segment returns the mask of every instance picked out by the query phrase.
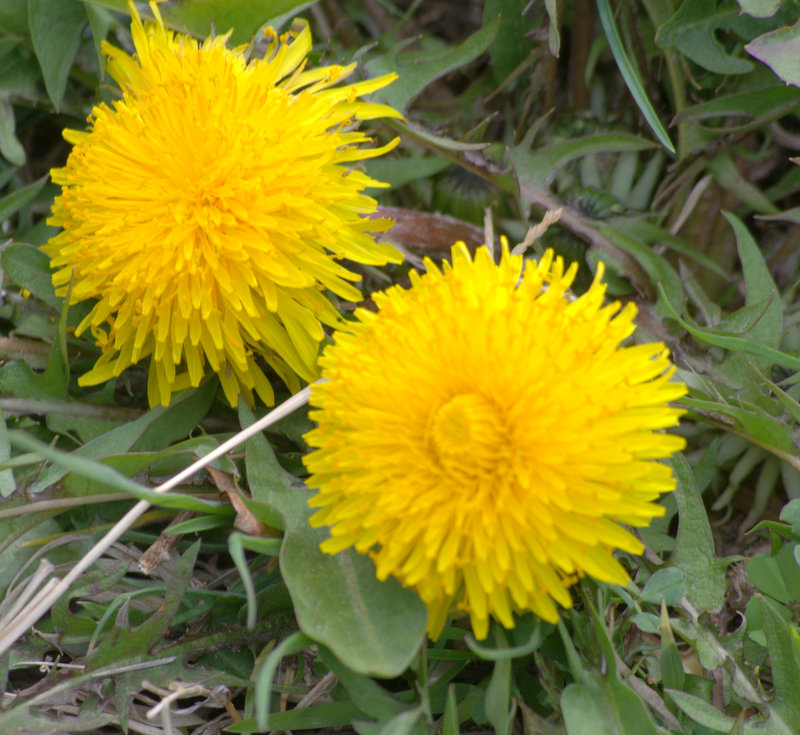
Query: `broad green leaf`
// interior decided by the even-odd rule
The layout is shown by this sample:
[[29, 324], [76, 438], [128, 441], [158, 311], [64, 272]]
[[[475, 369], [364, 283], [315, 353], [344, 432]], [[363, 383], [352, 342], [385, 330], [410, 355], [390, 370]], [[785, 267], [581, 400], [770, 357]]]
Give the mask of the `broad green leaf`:
[[214, 28], [219, 35], [233, 30], [229, 43], [233, 46], [248, 43], [262, 26], [274, 23], [277, 18], [294, 12], [299, 13], [311, 4], [303, 0], [184, 0], [183, 2], [166, 4], [160, 9], [165, 22], [178, 30], [203, 38], [208, 37]]
[[[7, 219], [36, 198], [50, 177], [46, 175], [36, 181], [0, 199], [0, 221]], [[5, 253], [8, 248], [3, 251], [4, 266], [5, 268]], [[47, 261], [50, 259], [44, 256]]]
[[679, 522], [674, 553], [669, 565], [682, 571], [688, 600], [701, 611], [717, 612], [724, 605], [727, 586], [726, 573], [728, 561], [716, 557], [713, 537], [703, 501], [698, 489], [690, 466], [681, 453], [665, 461], [672, 467], [677, 483], [674, 496], [677, 501]]
[[725, 30], [736, 18], [738, 11], [736, 7], [724, 2], [718, 6], [717, 0], [684, 0], [681, 6], [669, 20], [659, 28], [656, 37], [656, 43], [663, 48], [674, 47], [690, 59], [707, 70], [723, 75], [747, 73], [753, 69], [753, 64], [747, 60], [735, 57], [727, 52], [716, 35], [718, 30]]
[[797, 695], [800, 690], [800, 636], [796, 628], [785, 621], [766, 598], [761, 597], [759, 601], [761, 610], [762, 622], [767, 642], [767, 647], [770, 658], [774, 697], [771, 703], [771, 709], [778, 714], [794, 733], [800, 731], [800, 700]]
[[554, 143], [532, 151], [521, 145], [509, 149], [509, 156], [521, 182], [536, 189], [546, 188], [553, 180], [559, 169], [571, 161], [595, 153], [605, 153], [643, 150], [653, 148], [655, 144], [637, 136], [626, 134], [600, 134], [564, 142]]
[[[21, 166], [25, 164], [26, 160], [26, 152], [15, 134], [15, 129], [16, 125], [15, 118], [14, 109], [7, 96], [0, 94], [0, 154], [10, 163], [14, 166]], [[2, 200], [0, 200], [0, 221], [6, 218], [2, 215]]]
[[754, 17], [771, 17], [777, 12], [781, 4], [781, 0], [737, 0], [740, 7], [743, 12]]
[[351, 549], [332, 555], [321, 552], [320, 545], [329, 535], [326, 528], [312, 529], [306, 521], [287, 529], [280, 555], [281, 570], [295, 606], [295, 611], [301, 630], [315, 640], [328, 646], [344, 664], [354, 671], [362, 674], [389, 677], [398, 675], [406, 669], [424, 641], [427, 618], [425, 606], [414, 592], [403, 588], [395, 578], [378, 581], [373, 561], [367, 555], [358, 553]]
[[597, 4], [600, 20], [614, 58], [626, 84], [640, 111], [660, 143], [671, 153], [675, 154], [675, 148], [651, 103], [644, 88], [640, 73], [624, 48], [619, 32], [616, 26], [608, 0], [597, 0]]
[[82, 30], [87, 21], [86, 11], [83, 3], [78, 0], [28, 0], [28, 18], [32, 43], [43, 74], [46, 90], [55, 108], [59, 109], [64, 97], [67, 81], [73, 60], [79, 47]]
[[783, 546], [774, 557], [767, 554], [758, 554], [749, 560], [746, 567], [747, 575], [754, 586], [760, 591], [781, 603], [790, 604], [800, 599], [800, 568], [795, 560], [794, 545], [788, 544]]
[[527, 4], [526, 0], [486, 0], [483, 5], [483, 23], [488, 24], [499, 17], [500, 21], [497, 35], [488, 50], [492, 65], [492, 75], [496, 84], [501, 85], [511, 74], [531, 53], [532, 45], [527, 35], [529, 30], [525, 21], [524, 12]]
[[109, 31], [116, 21], [112, 13], [95, 3], [90, 1], [84, 3], [90, 26], [99, 68], [103, 70], [105, 61], [102, 52], [102, 43], [106, 38]]
[[777, 29], [759, 36], [745, 46], [745, 50], [752, 56], [771, 68], [778, 77], [788, 84], [800, 87], [800, 67], [797, 62], [800, 51], [800, 21], [794, 25]]
[[[1, 261], [4, 272], [18, 285], [27, 289], [35, 296], [56, 310], [60, 310], [63, 299], [55, 295], [49, 264], [50, 260], [46, 254], [34, 246], [17, 242], [12, 242], [2, 250]], [[42, 186], [46, 179], [40, 179]], [[29, 198], [34, 199], [34, 195]]]
[[640, 594], [642, 600], [655, 604], [659, 604], [663, 602], [668, 605], [676, 605], [686, 593], [686, 588], [682, 571], [675, 567], [666, 567], [658, 570], [648, 579]]
[[560, 703], [566, 727], [567, 735], [632, 735], [659, 735], [643, 701], [633, 691], [613, 677], [586, 673], [582, 683], [568, 685], [562, 693]]
[[398, 74], [398, 79], [374, 95], [401, 112], [429, 84], [448, 73], [467, 65], [487, 50], [497, 36], [500, 25], [499, 20], [495, 20], [480, 29], [455, 48], [449, 48], [434, 55], [410, 54], [400, 58], [400, 52], [411, 43], [411, 39], [403, 41], [383, 56], [372, 60], [365, 65], [371, 77], [393, 72]]

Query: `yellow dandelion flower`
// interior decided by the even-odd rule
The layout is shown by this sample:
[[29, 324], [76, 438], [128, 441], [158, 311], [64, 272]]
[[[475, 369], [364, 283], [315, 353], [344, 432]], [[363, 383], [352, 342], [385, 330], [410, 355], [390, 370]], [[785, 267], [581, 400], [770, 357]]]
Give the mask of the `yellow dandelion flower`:
[[245, 48], [227, 49], [227, 34], [200, 42], [166, 30], [156, 5], [150, 3], [156, 22], [144, 25], [131, 2], [134, 57], [104, 43], [109, 73], [118, 83], [123, 95], [111, 106], [100, 104], [93, 109], [86, 133], [67, 129], [63, 136], [74, 145], [65, 167], [52, 171], [53, 180], [62, 187], [48, 223], [64, 228], [44, 248], [51, 258], [58, 294], [64, 294], [72, 280], [71, 301], [97, 300], [75, 332], [90, 330], [103, 352], [92, 370], [79, 379], [84, 386], [105, 382], [149, 355], [148, 397], [151, 404], [168, 404], [172, 391], [199, 384], [209, 368], [218, 374], [228, 400], [235, 405], [240, 393], [251, 403], [254, 391], [268, 403], [274, 402], [272, 389], [261, 367], [261, 357], [294, 390], [318, 377], [316, 362], [324, 325], [338, 325], [341, 319], [325, 292], [353, 301], [362, 298], [353, 283], [360, 278], [338, 262], [343, 259], [379, 266], [402, 258], [390, 245], [376, 242], [370, 233], [386, 231], [391, 222], [365, 218], [377, 208], [375, 200], [363, 194], [363, 188], [382, 185], [345, 164], [383, 154], [398, 142], [377, 148], [361, 148], [370, 138], [355, 128], [357, 121], [401, 115], [390, 108], [358, 99], [392, 82], [394, 74], [338, 87], [356, 65], [305, 68], [312, 41], [307, 24], [279, 37], [267, 27], [264, 58], [246, 59]]
[[572, 300], [567, 293], [577, 271], [549, 252], [523, 270], [523, 258], [509, 255], [506, 245], [498, 267], [483, 247], [472, 260], [463, 242], [453, 248], [453, 265], [444, 264], [442, 273], [428, 260], [426, 275], [412, 274], [411, 289], [394, 287], [374, 297], [379, 313], [357, 310], [358, 321], [339, 332], [320, 360], [325, 381], [312, 387], [312, 416], [318, 426], [305, 436], [314, 450], [304, 459], [314, 488], [312, 526], [331, 526], [322, 550], [333, 554], [350, 546], [373, 557], [380, 580], [392, 575], [419, 594], [429, 610], [428, 632], [435, 639], [453, 608], [468, 612], [476, 637], [485, 638], [491, 617], [510, 629], [514, 613], [531, 611], [549, 622], [557, 619], [556, 604], [571, 605], [567, 586], [584, 573], [608, 583], [626, 584], [628, 577], [612, 550], [642, 553], [642, 544], [619, 523], [643, 527], [665, 510], [653, 501], [676, 485], [668, 467], [656, 461], [684, 447], [683, 439], [659, 430], [676, 425], [682, 410], [667, 403], [685, 394], [685, 385], [669, 380], [674, 371], [663, 344], [623, 345], [634, 330], [635, 305], [604, 304], [603, 266], [586, 294]]

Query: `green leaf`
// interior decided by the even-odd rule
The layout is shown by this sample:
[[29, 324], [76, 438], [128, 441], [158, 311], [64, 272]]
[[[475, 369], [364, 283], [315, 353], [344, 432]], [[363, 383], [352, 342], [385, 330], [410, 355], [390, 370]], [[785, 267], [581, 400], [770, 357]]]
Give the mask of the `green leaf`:
[[774, 557], [767, 554], [758, 554], [749, 560], [746, 567], [747, 574], [751, 582], [759, 591], [784, 604], [790, 604], [800, 598], [800, 568], [795, 560], [794, 550], [795, 546], [790, 543], [782, 547]]
[[271, 24], [280, 16], [297, 12], [311, 4], [305, 0], [183, 0], [183, 2], [165, 4], [160, 10], [166, 23], [177, 29], [202, 38], [208, 37], [214, 28], [219, 35], [233, 29], [229, 44], [233, 46], [248, 43], [263, 25]]
[[759, 36], [745, 46], [745, 50], [752, 56], [771, 68], [780, 79], [789, 84], [800, 87], [800, 67], [797, 62], [798, 54], [800, 50], [800, 21], [794, 25], [790, 27], [783, 27]]
[[581, 684], [573, 683], [566, 687], [561, 696], [560, 703], [566, 727], [567, 735], [632, 735], [659, 735], [644, 703], [633, 691], [613, 677], [586, 673]]
[[370, 675], [389, 677], [397, 676], [407, 668], [424, 640], [427, 618], [425, 606], [414, 592], [403, 588], [395, 578], [378, 581], [373, 561], [367, 556], [350, 549], [334, 555], [323, 553], [319, 546], [329, 535], [326, 528], [312, 529], [305, 518], [304, 522], [287, 529], [280, 555], [281, 571], [292, 598], [301, 630], [315, 640], [328, 646], [342, 662], [355, 672]]
[[408, 710], [408, 705], [395, 697], [367, 676], [352, 670], [347, 664], [336, 657], [333, 652], [322, 645], [319, 652], [320, 659], [339, 680], [352, 701], [363, 713], [379, 722], [387, 722], [396, 716]]
[[800, 731], [800, 701], [796, 695], [800, 690], [800, 636], [795, 628], [786, 622], [767, 599], [763, 597], [759, 599], [763, 626], [770, 658], [774, 697], [771, 703], [771, 709], [775, 711], [794, 733]]
[[510, 701], [511, 659], [503, 659], [495, 662], [493, 672], [486, 690], [484, 706], [487, 718], [497, 735], [507, 735], [510, 731], [515, 710], [513, 706], [509, 709]]
[[31, 38], [36, 56], [41, 67], [47, 92], [55, 108], [59, 109], [63, 100], [70, 70], [79, 46], [82, 30], [87, 21], [86, 11], [83, 3], [78, 0], [28, 0], [28, 16]]
[[661, 144], [671, 153], [675, 154], [675, 148], [652, 105], [644, 88], [640, 73], [628, 55], [623, 45], [610, 8], [608, 0], [597, 0], [599, 16], [609, 45], [618, 67], [629, 90], [643, 116]]
[[[10, 163], [15, 166], [21, 166], [25, 164], [26, 160], [26, 154], [24, 149], [15, 134], [15, 119], [14, 110], [7, 96], [0, 94], [0, 154]], [[0, 222], [6, 217], [0, 216]], [[0, 208], [2, 208], [2, 200], [0, 200]]]
[[492, 66], [491, 70], [494, 81], [498, 85], [502, 84], [529, 55], [532, 49], [531, 41], [526, 37], [528, 30], [524, 21], [524, 12], [527, 4], [526, 0], [485, 0], [483, 7], [483, 23], [488, 24], [499, 17], [500, 23], [497, 34], [488, 51]]
[[509, 149], [509, 154], [513, 165], [521, 182], [537, 189], [547, 188], [555, 177], [559, 169], [571, 161], [595, 153], [605, 153], [643, 150], [653, 148], [655, 144], [637, 136], [625, 134], [600, 134], [579, 139], [547, 145], [532, 152], [522, 145]]
[[416, 181], [428, 178], [451, 166], [452, 162], [442, 157], [432, 156], [417, 156], [405, 158], [391, 158], [385, 157], [369, 159], [363, 163], [368, 176], [382, 182], [389, 184], [391, 188], [400, 187], [412, 181]]
[[[681, 280], [670, 264], [653, 250], [605, 223], [598, 223], [598, 231], [610, 240], [623, 251], [631, 255], [646, 271], [652, 283], [658, 287], [659, 293], [663, 292], [673, 301], [682, 302], [684, 293]], [[659, 312], [664, 310], [664, 306], [660, 302], [656, 307]]]
[[[284, 470], [278, 462], [272, 449], [263, 434], [257, 433], [246, 442], [246, 466], [248, 485], [254, 503], [273, 507], [278, 510], [283, 518], [283, 527], [301, 525], [308, 516], [307, 500], [312, 493], [292, 475]], [[242, 428], [249, 426], [254, 422], [252, 411], [240, 402], [239, 415]], [[254, 505], [256, 515], [261, 518], [264, 514], [259, 512]]]
[[398, 73], [398, 79], [374, 95], [397, 110], [404, 110], [407, 106], [424, 88], [437, 79], [468, 64], [487, 50], [497, 36], [500, 25], [499, 20], [495, 20], [483, 27], [455, 48], [449, 48], [432, 56], [428, 54], [411, 54], [398, 58], [402, 49], [410, 44], [413, 39], [403, 41], [383, 56], [372, 60], [365, 66], [371, 77], [393, 72]]
[[[163, 407], [156, 407], [139, 418], [108, 432], [85, 444], [70, 455], [80, 458], [93, 459], [121, 454], [128, 451], [146, 429], [150, 425], [167, 409]], [[38, 493], [63, 478], [69, 470], [63, 463], [45, 468], [37, 480], [30, 489], [31, 494]]]
[[723, 47], [716, 35], [717, 30], [726, 30], [731, 22], [735, 21], [739, 10], [727, 3], [723, 3], [718, 7], [717, 0], [685, 0], [673, 16], [660, 27], [656, 35], [656, 43], [663, 48], [674, 47], [690, 59], [707, 70], [723, 75], [747, 73], [753, 69], [753, 63], [731, 55]]
[[746, 204], [760, 214], [767, 215], [773, 215], [779, 212], [779, 208], [768, 199], [757, 186], [752, 184], [740, 174], [731, 157], [728, 153], [723, 153], [714, 157], [707, 165], [708, 170], [713, 174], [716, 181], [722, 188], [734, 194]]
[[734, 718], [725, 715], [708, 702], [688, 693], [668, 688], [666, 692], [683, 712], [695, 722], [716, 732], [730, 733], [735, 723]]
[[760, 18], [771, 17], [777, 12], [781, 4], [781, 0], [737, 0], [742, 12], [746, 13], [751, 16]]
[[117, 623], [109, 634], [98, 647], [89, 655], [87, 665], [95, 670], [116, 662], [122, 657], [138, 655], [149, 650], [161, 640], [164, 632], [171, 623], [182, 601], [192, 577], [195, 563], [201, 544], [198, 540], [182, 555], [167, 585], [163, 603], [156, 610], [146, 621], [134, 629], [130, 629], [126, 623], [125, 602], [117, 618]]
[[726, 560], [716, 558], [713, 538], [702, 498], [697, 487], [691, 468], [682, 454], [677, 454], [665, 462], [671, 465], [677, 481], [674, 496], [677, 502], [679, 522], [675, 550], [670, 565], [682, 571], [688, 600], [699, 610], [715, 612], [721, 608], [725, 601], [725, 593], [727, 588], [726, 571], [728, 564]]
[[[50, 177], [46, 175], [34, 182], [0, 199], [0, 221], [7, 219], [36, 198]], [[3, 257], [5, 257], [6, 248], [3, 252]], [[7, 246], [11, 248], [14, 244]], [[50, 259], [44, 256], [47, 261]]]
[[730, 350], [752, 355], [769, 361], [773, 364], [785, 366], [796, 371], [800, 370], [800, 358], [760, 344], [719, 330], [705, 328], [682, 318], [661, 287], [659, 288], [662, 297], [667, 308], [675, 320], [695, 337], [710, 344]]
[[177, 400], [173, 398], [171, 405], [147, 426], [128, 451], [134, 452], [146, 452], [157, 451], [185, 438], [199, 425], [212, 404], [217, 391], [218, 383], [215, 378], [205, 380], [200, 387], [180, 394]]
[[460, 725], [458, 713], [458, 706], [456, 697], [455, 686], [451, 684], [448, 688], [446, 703], [442, 723], [442, 735], [460, 735]]
[[779, 291], [766, 264], [762, 253], [744, 224], [733, 214], [724, 211], [724, 215], [734, 230], [740, 259], [742, 263], [745, 285], [745, 306], [754, 307], [759, 304], [767, 303], [768, 305], [762, 312], [760, 318], [748, 329], [747, 336], [751, 339], [772, 348], [779, 348], [783, 331], [783, 311]]
[[[762, 127], [770, 122], [795, 110], [800, 102], [800, 90], [789, 86], [781, 85], [761, 88], [755, 91], [739, 92], [714, 98], [708, 101], [684, 108], [676, 116], [674, 122], [678, 124], [689, 121], [706, 131], [718, 133], [744, 132]], [[720, 117], [725, 119], [725, 125], [714, 126], [700, 125], [700, 121]]]
[[[10, 457], [10, 452], [11, 446], [8, 439], [7, 428], [4, 415], [0, 409], [0, 464], [6, 462]], [[5, 498], [9, 497], [14, 491], [16, 487], [13, 471], [9, 469], [0, 470], [0, 497]]]
[[663, 602], [668, 605], [676, 605], [686, 593], [686, 588], [682, 571], [675, 567], [667, 567], [658, 570], [648, 579], [640, 595], [643, 601], [659, 605]]
[[231, 514], [232, 510], [230, 506], [175, 492], [161, 493], [138, 484], [109, 466], [80, 455], [80, 449], [70, 453], [58, 450], [34, 438], [25, 432], [16, 430], [7, 433], [12, 446], [31, 452], [57, 465], [54, 469], [63, 474], [73, 472], [109, 488], [129, 494], [137, 498], [146, 500], [156, 506], [220, 515]]

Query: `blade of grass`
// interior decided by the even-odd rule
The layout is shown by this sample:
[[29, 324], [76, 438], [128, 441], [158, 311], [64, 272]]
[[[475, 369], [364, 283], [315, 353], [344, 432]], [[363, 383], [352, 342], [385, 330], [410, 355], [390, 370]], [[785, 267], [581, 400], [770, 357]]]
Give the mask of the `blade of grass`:
[[670, 153], [675, 154], [675, 148], [657, 115], [645, 91], [640, 75], [625, 50], [611, 11], [608, 0], [596, 0], [600, 19], [611, 50], [618, 67], [629, 90], [645, 119], [659, 141]]

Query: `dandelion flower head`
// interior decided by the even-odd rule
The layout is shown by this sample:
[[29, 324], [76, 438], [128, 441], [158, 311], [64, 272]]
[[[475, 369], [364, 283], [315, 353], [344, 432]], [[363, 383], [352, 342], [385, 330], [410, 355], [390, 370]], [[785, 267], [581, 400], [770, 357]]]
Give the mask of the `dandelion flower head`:
[[577, 272], [548, 250], [538, 264], [509, 254], [505, 243], [499, 266], [482, 247], [473, 259], [461, 242], [441, 271], [428, 260], [426, 275], [412, 274], [411, 288], [394, 287], [374, 297], [380, 311], [356, 310], [357, 321], [340, 331], [321, 357], [323, 382], [312, 386], [311, 415], [318, 425], [305, 436], [314, 449], [305, 459], [314, 495], [312, 525], [331, 527], [322, 549], [332, 554], [349, 547], [372, 555], [380, 580], [392, 575], [419, 594], [429, 611], [428, 632], [435, 639], [453, 609], [468, 612], [475, 636], [485, 638], [491, 617], [511, 629], [514, 613], [532, 612], [549, 621], [557, 620], [557, 604], [570, 606], [569, 585], [584, 574], [609, 583], [627, 584], [628, 574], [612, 554], [615, 549], [641, 554], [643, 546], [623, 525], [645, 526], [664, 509], [653, 501], [676, 486], [669, 467], [657, 461], [682, 448], [684, 439], [660, 430], [676, 425], [682, 410], [667, 404], [686, 393], [685, 385], [669, 380], [674, 372], [663, 344], [629, 344], [636, 306], [605, 302], [602, 263], [589, 290], [574, 300], [567, 292]]
[[227, 49], [227, 34], [200, 42], [166, 29], [155, 3], [150, 3], [155, 22], [144, 24], [130, 2], [134, 56], [104, 43], [109, 73], [121, 88], [121, 100], [94, 106], [87, 131], [65, 130], [65, 138], [74, 146], [65, 166], [51, 173], [62, 189], [48, 223], [64, 228], [44, 248], [51, 258], [57, 292], [64, 295], [71, 282], [70, 302], [96, 301], [76, 332], [90, 331], [103, 352], [92, 369], [79, 380], [84, 386], [105, 382], [149, 355], [148, 397], [151, 404], [167, 404], [173, 391], [199, 384], [209, 370], [217, 373], [228, 400], [235, 405], [240, 394], [252, 403], [254, 391], [267, 403], [275, 402], [263, 365], [268, 363], [293, 391], [316, 378], [318, 350], [325, 325], [338, 325], [341, 317], [327, 294], [359, 301], [358, 276], [342, 265], [341, 259], [379, 266], [402, 258], [389, 244], [376, 242], [372, 234], [387, 230], [391, 222], [364, 217], [376, 210], [376, 201], [363, 193], [364, 188], [382, 185], [347, 164], [379, 155], [394, 146], [362, 148], [370, 139], [357, 129], [357, 121], [400, 115], [389, 107], [358, 99], [392, 82], [394, 75], [339, 86], [355, 66], [305, 67], [312, 39], [305, 23], [278, 37], [271, 27], [264, 30], [267, 46], [265, 56], [248, 60], [245, 47]]

